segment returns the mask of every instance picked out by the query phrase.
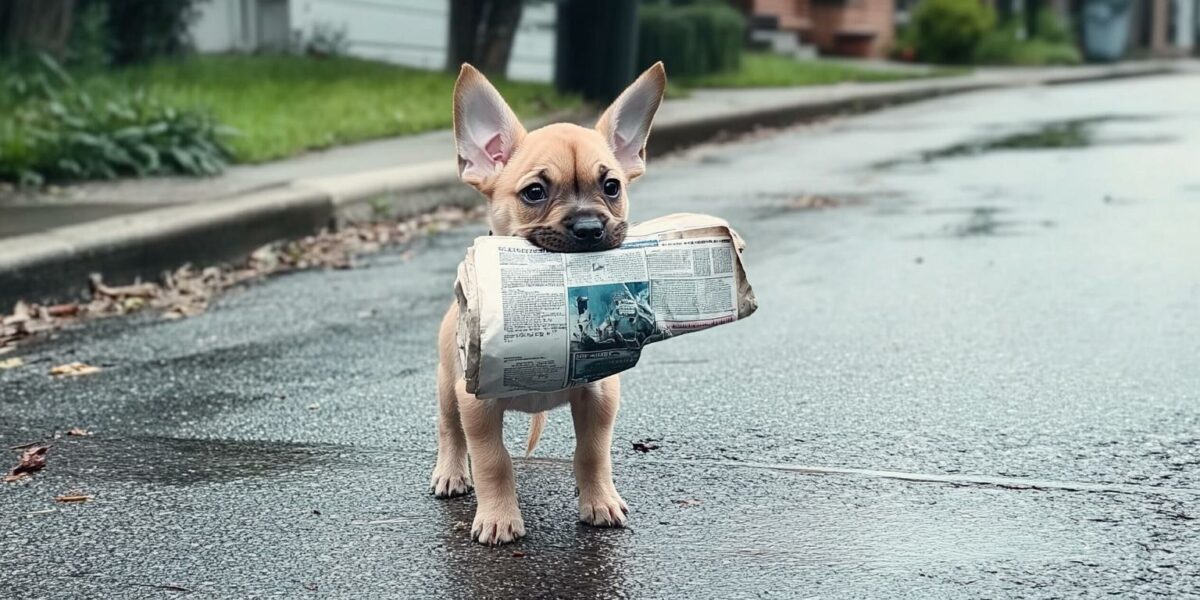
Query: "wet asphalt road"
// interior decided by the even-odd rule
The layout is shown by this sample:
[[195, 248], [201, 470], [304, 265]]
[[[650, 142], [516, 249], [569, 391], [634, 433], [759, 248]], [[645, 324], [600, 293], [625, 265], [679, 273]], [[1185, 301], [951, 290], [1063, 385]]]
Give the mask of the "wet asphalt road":
[[[21, 351], [30, 366], [0, 374], [0, 442], [6, 447], [79, 425], [97, 434], [56, 441], [46, 469], [28, 482], [0, 487], [0, 598], [601, 597], [1128, 597], [1200, 595], [1200, 107], [1200, 77], [1175, 76], [956, 96], [652, 161], [649, 175], [633, 187], [633, 210], [640, 219], [685, 209], [728, 217], [749, 242], [748, 266], [762, 309], [744, 322], [652, 346], [626, 381], [614, 448], [616, 485], [634, 510], [629, 530], [597, 530], [575, 523], [569, 413], [554, 411], [536, 459], [516, 461], [528, 537], [512, 547], [484, 548], [467, 540], [474, 497], [439, 502], [426, 492], [435, 452], [434, 339], [462, 250], [484, 226], [450, 231], [368, 260], [360, 270], [291, 275], [227, 295], [210, 313], [178, 323], [142, 319], [102, 322]], [[105, 366], [101, 374], [69, 382], [48, 379], [48, 367], [71, 359]], [[84, 505], [54, 505], [53, 496], [76, 488], [96, 497]], [[510, 449], [521, 448], [528, 418], [509, 415]], [[657, 438], [662, 448], [640, 455], [631, 442]], [[1013, 148], [1031, 143], [1083, 147]]]

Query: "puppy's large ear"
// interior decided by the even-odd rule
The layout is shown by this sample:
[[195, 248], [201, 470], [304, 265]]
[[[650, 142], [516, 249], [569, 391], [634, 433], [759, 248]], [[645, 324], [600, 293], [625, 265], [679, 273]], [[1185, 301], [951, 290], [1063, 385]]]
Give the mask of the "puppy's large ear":
[[595, 128], [604, 136], [630, 181], [645, 172], [645, 148], [653, 119], [662, 100], [666, 86], [666, 74], [662, 62], [658, 62], [647, 70], [618, 97], [599, 119]]
[[507, 163], [516, 147], [526, 133], [516, 116], [487, 78], [472, 66], [464, 63], [455, 85], [453, 115], [460, 176], [463, 181], [479, 189]]

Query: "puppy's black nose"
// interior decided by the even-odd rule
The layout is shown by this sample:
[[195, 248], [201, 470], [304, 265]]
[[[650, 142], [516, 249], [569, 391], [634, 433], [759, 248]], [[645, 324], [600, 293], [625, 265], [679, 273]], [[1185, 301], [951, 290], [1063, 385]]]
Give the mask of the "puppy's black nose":
[[578, 240], [586, 244], [593, 244], [598, 243], [604, 239], [606, 232], [604, 225], [598, 217], [583, 217], [574, 221], [570, 226], [570, 230], [573, 236]]

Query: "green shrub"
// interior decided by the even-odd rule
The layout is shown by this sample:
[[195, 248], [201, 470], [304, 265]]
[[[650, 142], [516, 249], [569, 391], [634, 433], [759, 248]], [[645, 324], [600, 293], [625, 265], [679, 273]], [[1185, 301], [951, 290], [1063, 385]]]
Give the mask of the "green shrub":
[[[1039, 37], [1027, 40], [1021, 39], [1021, 29], [1018, 23], [1011, 22], [998, 28], [986, 35], [976, 48], [974, 60], [979, 64], [1036, 66], [1047, 65], [1072, 65], [1081, 63], [1081, 55], [1072, 43], [1055, 42]], [[1051, 35], [1056, 39], [1062, 39], [1056, 35]]]
[[977, 0], [923, 0], [914, 11], [911, 26], [917, 57], [923, 61], [936, 63], [959, 64], [969, 63], [975, 56], [976, 49], [983, 37], [991, 31], [995, 21], [994, 12]]
[[1024, 42], [1019, 24], [1015, 21], [1011, 21], [986, 34], [975, 49], [973, 60], [979, 64], [1007, 64], [1017, 53], [1019, 48]]
[[204, 114], [167, 107], [142, 92], [115, 91], [103, 96], [95, 96], [78, 85], [50, 59], [43, 57], [41, 69], [8, 76], [0, 104], [10, 117], [0, 123], [0, 179], [27, 185], [39, 185], [46, 182], [86, 179], [109, 179], [126, 175], [141, 176], [175, 174], [208, 175], [219, 173], [227, 163], [229, 153], [221, 138], [230, 133]]
[[736, 70], [740, 65], [744, 35], [744, 22], [740, 14], [732, 7], [722, 4], [698, 4], [679, 9], [678, 14], [680, 19], [694, 23], [697, 39], [697, 50], [704, 72], [716, 72]]
[[711, 3], [698, 3], [693, 5], [673, 6], [658, 4], [644, 4], [639, 9], [639, 66], [646, 67], [660, 60], [664, 62], [669, 73], [674, 76], [696, 76], [721, 71], [735, 70], [740, 64], [742, 50], [744, 23], [740, 14], [734, 9], [723, 4]]
[[1006, 64], [1030, 66], [1055, 65], [1075, 65], [1083, 62], [1079, 50], [1072, 45], [1052, 43], [1037, 39], [1027, 41], [1018, 48], [1016, 54]]
[[697, 75], [704, 72], [696, 51], [697, 37], [694, 23], [675, 18], [677, 11], [669, 7], [661, 5], [644, 5], [639, 12], [639, 66], [644, 67], [661, 60], [673, 76]]
[[1068, 23], [1064, 23], [1053, 10], [1045, 8], [1039, 10], [1035, 18], [1035, 27], [1034, 38], [1051, 44], [1074, 45], [1074, 34]]

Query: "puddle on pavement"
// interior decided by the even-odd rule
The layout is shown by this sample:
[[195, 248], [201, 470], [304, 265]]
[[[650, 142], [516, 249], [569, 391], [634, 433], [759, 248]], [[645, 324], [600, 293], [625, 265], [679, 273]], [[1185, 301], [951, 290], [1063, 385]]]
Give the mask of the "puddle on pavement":
[[[1023, 235], [1036, 228], [1050, 228], [1055, 226], [1054, 221], [1046, 220], [1042, 221], [1006, 218], [1011, 209], [992, 206], [978, 206], [965, 208], [936, 209], [925, 211], [931, 215], [962, 215], [962, 219], [955, 222], [944, 225], [940, 234], [932, 237], [946, 236], [956, 238], [991, 237]], [[921, 240], [932, 236], [915, 236]]]
[[58, 444], [55, 471], [69, 474], [73, 477], [85, 474], [89, 479], [183, 486], [208, 483], [223, 483], [246, 479], [275, 478], [287, 473], [312, 470], [336, 460], [337, 448], [330, 446], [293, 444], [273, 442], [189, 439], [156, 437], [116, 438], [110, 439], [98, 436]]
[[1154, 117], [1108, 115], [1044, 123], [1033, 129], [1011, 133], [999, 136], [975, 139], [932, 150], [922, 151], [917, 156], [894, 159], [873, 163], [872, 168], [880, 170], [910, 164], [920, 164], [963, 157], [972, 157], [994, 152], [1032, 150], [1078, 149], [1101, 145], [1157, 144], [1169, 142], [1176, 139], [1170, 136], [1145, 136], [1101, 137], [1097, 135], [1097, 128], [1103, 124], [1121, 122], [1142, 122], [1152, 120]]
[[791, 213], [814, 211], [821, 211], [830, 209], [865, 205], [871, 199], [878, 197], [888, 197], [895, 194], [874, 194], [870, 195], [859, 193], [798, 193], [794, 194], [784, 193], [767, 193], [756, 195], [756, 199], [766, 200], [770, 203], [760, 207], [755, 214], [756, 220], [768, 219]]

